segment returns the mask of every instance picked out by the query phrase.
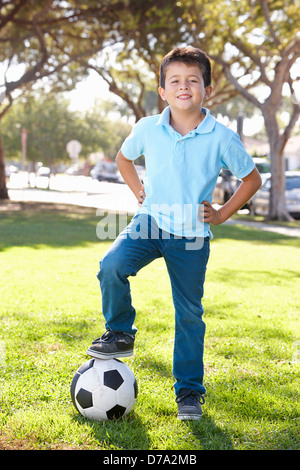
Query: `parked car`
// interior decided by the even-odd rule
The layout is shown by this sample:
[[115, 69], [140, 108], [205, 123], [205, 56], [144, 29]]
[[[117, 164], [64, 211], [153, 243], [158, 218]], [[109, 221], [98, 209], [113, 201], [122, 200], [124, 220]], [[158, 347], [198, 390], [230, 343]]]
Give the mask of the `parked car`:
[[[116, 162], [98, 161], [91, 171], [90, 176], [94, 179], [98, 179], [98, 181], [105, 181], [117, 183], [125, 183], [118, 169]], [[140, 165], [134, 165], [141, 181], [144, 181], [145, 172], [145, 168]]]
[[[217, 182], [213, 196], [213, 202], [221, 205], [228, 201], [232, 195], [236, 190], [241, 183], [241, 180], [238, 180], [230, 171], [226, 169], [222, 169], [218, 178]], [[268, 161], [264, 158], [253, 157], [253, 160], [262, 178], [263, 183], [270, 175], [270, 165]]]
[[232, 173], [232, 172], [226, 169], [222, 169], [218, 177], [213, 196], [213, 201], [211, 202], [222, 205], [229, 200], [229, 199], [235, 191], [235, 189], [237, 186], [237, 181], [236, 177]]
[[104, 181], [117, 183], [121, 182], [120, 177], [117, 173], [117, 166], [115, 162], [98, 161], [90, 173], [91, 177], [98, 180], [99, 181]]
[[135, 165], [136, 170], [140, 179], [143, 184], [144, 182], [146, 170], [144, 166], [140, 165]]
[[13, 174], [18, 173], [19, 169], [14, 165], [6, 165], [5, 168], [5, 175], [6, 177], [10, 177]]
[[268, 174], [270, 173], [270, 163], [264, 158], [254, 157], [253, 160], [258, 170], [261, 175]]
[[49, 167], [41, 166], [40, 165], [36, 173], [36, 176], [50, 177], [51, 171]]
[[[300, 218], [300, 172], [290, 171], [285, 172], [286, 180], [286, 189], [285, 194], [287, 211], [295, 218]], [[269, 176], [261, 187], [249, 202], [250, 210], [251, 215], [262, 215], [266, 216], [269, 210], [269, 206], [271, 183], [271, 179]]]
[[[144, 166], [140, 165], [135, 165], [135, 169], [136, 169], [138, 175], [141, 182], [144, 183], [145, 176], [146, 170]], [[119, 180], [118, 182], [120, 183], [124, 183], [125, 185], [125, 182], [120, 172], [121, 171], [117, 171], [117, 175]]]

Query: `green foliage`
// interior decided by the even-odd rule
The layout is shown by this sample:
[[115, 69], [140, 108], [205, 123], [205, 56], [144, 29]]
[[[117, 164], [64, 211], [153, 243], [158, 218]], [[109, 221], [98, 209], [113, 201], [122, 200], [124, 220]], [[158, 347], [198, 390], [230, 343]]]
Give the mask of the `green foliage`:
[[85, 419], [78, 414], [72, 405], [69, 390], [71, 380], [78, 367], [88, 359], [85, 352], [91, 341], [104, 330], [97, 277], [99, 260], [110, 246], [110, 242], [96, 240], [97, 217], [94, 210], [64, 206], [58, 211], [51, 205], [39, 206], [11, 204], [9, 211], [1, 211], [0, 228], [1, 238], [0, 318], [2, 335], [0, 345], [0, 449], [75, 449], [130, 450], [134, 449], [179, 450], [299, 450], [299, 359], [293, 362], [295, 347], [300, 337], [298, 311], [299, 302], [299, 240], [242, 226], [215, 226], [207, 274], [204, 302], [207, 330], [205, 344], [205, 383], [207, 393], [203, 419], [199, 422], [179, 422], [176, 418], [172, 372], [174, 317], [170, 285], [164, 262], [160, 259], [143, 269], [131, 282], [133, 298], [137, 313], [136, 323], [138, 330], [134, 357], [125, 359], [136, 375], [139, 386], [138, 402], [128, 418], [112, 422], [96, 423]]
[[33, 94], [18, 102], [2, 120], [2, 138], [7, 158], [21, 158], [21, 129], [25, 128], [27, 132], [27, 153], [26, 157], [28, 161], [37, 162], [42, 161], [46, 166], [55, 165], [65, 160], [71, 164], [65, 147], [69, 141], [75, 139], [80, 141], [82, 145], [81, 157], [86, 158], [93, 152], [102, 151], [109, 159], [114, 159], [121, 144], [130, 131], [130, 126], [122, 121], [112, 120], [108, 117], [112, 106], [101, 102], [95, 103], [94, 108], [84, 114], [69, 111], [69, 102], [62, 95], [53, 93], [45, 94]]

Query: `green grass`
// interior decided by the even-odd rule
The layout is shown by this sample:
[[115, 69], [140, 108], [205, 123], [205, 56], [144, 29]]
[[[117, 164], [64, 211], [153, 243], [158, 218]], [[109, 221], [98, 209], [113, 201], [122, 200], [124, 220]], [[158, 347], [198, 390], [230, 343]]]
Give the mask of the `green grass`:
[[139, 329], [134, 356], [125, 360], [138, 379], [139, 393], [137, 404], [128, 417], [117, 421], [98, 423], [80, 417], [72, 405], [69, 390], [72, 377], [79, 366], [88, 359], [85, 352], [91, 341], [104, 331], [99, 288], [97, 278], [98, 262], [111, 243], [96, 239], [96, 226], [99, 221], [94, 210], [63, 206], [55, 210], [53, 205], [11, 204], [6, 211], [0, 211], [0, 317], [1, 327], [0, 350], [0, 449], [42, 449], [165, 450], [247, 450], [300, 449], [300, 376], [299, 277], [299, 239], [241, 226], [215, 226], [203, 301], [207, 328], [205, 350], [205, 383], [207, 393], [203, 419], [199, 422], [181, 422], [177, 420], [173, 389], [172, 364], [174, 321], [170, 286], [163, 260], [157, 260], [142, 270], [131, 282], [134, 302], [137, 312], [136, 325]]

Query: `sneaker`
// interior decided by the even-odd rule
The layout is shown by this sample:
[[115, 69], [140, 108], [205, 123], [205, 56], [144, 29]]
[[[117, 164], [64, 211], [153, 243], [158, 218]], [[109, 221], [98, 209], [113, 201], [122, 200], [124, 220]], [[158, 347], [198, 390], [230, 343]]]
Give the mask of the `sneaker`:
[[178, 420], [199, 420], [203, 414], [202, 410], [201, 405], [205, 403], [204, 397], [198, 392], [194, 390], [186, 389], [182, 389], [179, 393], [175, 400], [178, 406]]
[[91, 346], [87, 349], [87, 354], [95, 358], [102, 359], [109, 359], [121, 357], [127, 357], [133, 355], [133, 345], [135, 340], [134, 336], [127, 333], [117, 332], [118, 331], [107, 330], [101, 337], [94, 340]]

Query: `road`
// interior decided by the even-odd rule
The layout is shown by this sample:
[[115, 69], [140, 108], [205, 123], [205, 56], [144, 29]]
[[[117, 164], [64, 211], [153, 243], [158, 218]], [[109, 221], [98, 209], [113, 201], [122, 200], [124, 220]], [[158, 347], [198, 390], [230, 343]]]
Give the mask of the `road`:
[[[115, 211], [122, 213], [134, 214], [137, 208], [137, 203], [134, 196], [126, 184], [121, 184], [104, 182], [100, 182], [89, 177], [81, 176], [57, 175], [50, 178], [46, 177], [31, 178], [30, 184], [37, 186], [33, 188], [28, 185], [28, 175], [20, 173], [12, 176], [8, 185], [9, 195], [10, 199], [14, 201], [25, 201], [48, 202], [70, 204], [99, 209]], [[300, 237], [300, 227], [287, 227], [248, 221], [230, 219], [225, 223], [230, 224], [241, 224], [267, 231], [276, 232], [287, 236]]]

